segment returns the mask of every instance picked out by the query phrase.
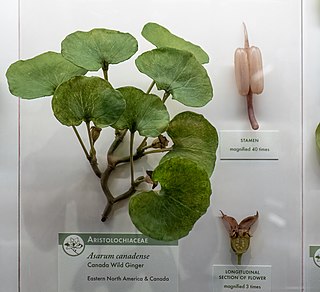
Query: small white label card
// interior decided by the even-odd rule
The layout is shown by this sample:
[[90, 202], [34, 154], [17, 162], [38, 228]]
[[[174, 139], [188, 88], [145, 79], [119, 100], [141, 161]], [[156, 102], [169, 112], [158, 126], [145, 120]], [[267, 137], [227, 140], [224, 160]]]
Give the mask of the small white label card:
[[156, 241], [141, 234], [121, 233], [59, 233], [58, 256], [58, 292], [104, 292], [108, 291], [135, 292], [160, 292], [164, 291], [169, 292], [178, 292], [178, 241], [170, 242]]
[[220, 132], [219, 139], [220, 159], [223, 160], [279, 160], [279, 131], [240, 131], [222, 130]]
[[249, 266], [233, 265], [213, 265], [213, 292], [221, 292], [230, 291], [237, 292], [241, 291], [260, 292], [271, 292], [271, 266], [267, 265], [253, 265]]

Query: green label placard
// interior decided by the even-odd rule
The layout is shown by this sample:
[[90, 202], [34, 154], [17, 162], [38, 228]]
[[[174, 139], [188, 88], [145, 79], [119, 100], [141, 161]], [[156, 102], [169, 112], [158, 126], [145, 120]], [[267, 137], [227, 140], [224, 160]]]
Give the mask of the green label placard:
[[159, 291], [173, 292], [177, 292], [178, 278], [177, 266], [178, 258], [178, 241], [166, 242], [154, 240], [141, 234], [119, 233], [59, 233], [58, 239], [59, 279], [59, 292], [71, 292], [86, 291], [95, 292], [106, 291], [155, 292]]
[[161, 241], [150, 238], [142, 234], [118, 233], [106, 233], [108, 234], [102, 233], [59, 233], [59, 245], [62, 245], [64, 241], [67, 237], [72, 235], [81, 237], [85, 244], [86, 245], [142, 245], [173, 246], [178, 245], [178, 241], [171, 241], [169, 242], [165, 241]]

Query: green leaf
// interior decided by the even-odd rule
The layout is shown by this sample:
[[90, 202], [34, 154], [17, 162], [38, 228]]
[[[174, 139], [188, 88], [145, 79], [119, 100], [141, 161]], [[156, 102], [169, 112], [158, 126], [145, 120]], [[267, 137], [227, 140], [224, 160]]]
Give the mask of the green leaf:
[[139, 70], [153, 79], [156, 83], [158, 90], [164, 90], [169, 93], [172, 94], [173, 98], [188, 106], [198, 107], [203, 106], [211, 100], [213, 95], [213, 90], [210, 79], [205, 69], [197, 60], [194, 55], [188, 52], [171, 48], [158, 48], [144, 53], [136, 59], [136, 65]]
[[116, 122], [125, 109], [125, 101], [122, 96], [121, 93], [113, 89], [107, 81], [98, 77], [88, 77], [82, 76], [80, 77], [76, 77], [60, 85], [55, 92], [52, 101], [52, 106], [55, 117], [64, 125], [69, 126], [78, 126], [82, 121], [87, 122], [91, 121], [98, 127], [104, 127], [112, 124]]
[[178, 239], [187, 235], [190, 231], [195, 223], [206, 211], [210, 203], [211, 188], [209, 179], [206, 172], [194, 162], [188, 160], [175, 157], [159, 165], [152, 174], [152, 180], [160, 182], [161, 188], [160, 192], [152, 191], [140, 193], [131, 197], [129, 205], [129, 213], [134, 224], [142, 233], [152, 238], [168, 241]]
[[99, 70], [101, 68], [107, 68], [108, 64], [116, 64], [126, 60], [136, 53], [138, 46], [136, 39], [130, 34], [112, 30], [102, 29], [94, 29], [88, 32], [78, 31], [69, 35], [62, 41], [61, 48], [62, 55], [67, 59], [75, 64], [88, 70], [95, 71]]
[[316, 129], [316, 134], [315, 132], [316, 136], [316, 143], [319, 150], [320, 150], [320, 123], [319, 123]]
[[118, 89], [121, 93], [126, 101], [127, 106], [125, 111], [121, 117], [116, 123], [113, 127], [120, 129], [128, 129], [132, 132], [138, 131], [141, 136], [154, 137], [158, 136], [165, 131], [168, 125], [170, 119], [167, 110], [165, 106], [158, 96], [151, 94], [147, 94], [139, 89], [132, 87], [124, 87]]
[[194, 161], [200, 166], [204, 168], [208, 175], [210, 177], [214, 169], [216, 158], [216, 152], [218, 145], [218, 137], [216, 129], [201, 115], [193, 112], [183, 112], [174, 117], [170, 123], [167, 132], [174, 143], [173, 149], [162, 158], [161, 163], [176, 156], [188, 159]]
[[8, 69], [6, 75], [8, 82], [10, 92], [14, 95], [26, 99], [32, 99], [52, 95], [59, 84], [70, 79], [72, 77], [86, 74], [86, 70], [75, 65], [65, 59], [58, 53], [50, 51], [27, 60], [20, 60], [12, 64]]
[[209, 61], [209, 57], [205, 51], [201, 47], [183, 39], [173, 34], [167, 29], [159, 24], [153, 23], [147, 23], [144, 27], [142, 31], [142, 36], [158, 48], [164, 47], [177, 48], [175, 49], [185, 50], [191, 52], [201, 64], [208, 63]]

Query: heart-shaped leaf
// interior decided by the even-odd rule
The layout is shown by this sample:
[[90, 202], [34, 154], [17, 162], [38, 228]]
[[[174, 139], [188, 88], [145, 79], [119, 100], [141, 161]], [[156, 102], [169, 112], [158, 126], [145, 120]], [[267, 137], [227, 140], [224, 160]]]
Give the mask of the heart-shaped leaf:
[[80, 77], [75, 77], [70, 80], [65, 82], [58, 87], [55, 92], [52, 101], [52, 106], [55, 117], [63, 124], [67, 126], [77, 126], [83, 122], [88, 122], [92, 121], [97, 127], [104, 127], [115, 123], [119, 118], [125, 109], [125, 101], [122, 96], [121, 93], [113, 89], [107, 81], [98, 77], [88, 77], [82, 76]]
[[211, 188], [209, 179], [206, 172], [194, 162], [181, 158], [175, 157], [159, 165], [154, 171], [152, 177], [152, 181], [158, 181], [161, 185], [161, 190], [158, 192], [154, 191], [144, 192], [131, 197], [129, 205], [129, 211], [133, 224], [144, 234], [154, 239], [169, 241], [178, 239], [187, 235], [190, 231], [195, 223], [206, 211], [210, 202]]
[[8, 81], [10, 92], [14, 95], [26, 99], [32, 99], [52, 95], [59, 84], [66, 81], [75, 76], [83, 75], [87, 73], [86, 70], [77, 66], [63, 58], [60, 53], [52, 52], [47, 52], [27, 60], [20, 60], [12, 64], [8, 69], [6, 75]]
[[142, 31], [142, 36], [158, 48], [164, 47], [177, 48], [175, 49], [185, 50], [190, 52], [194, 54], [194, 55], [201, 64], [208, 63], [209, 61], [209, 57], [205, 51], [201, 47], [183, 39], [173, 34], [167, 29], [159, 24], [153, 23], [147, 23], [144, 27]]
[[185, 51], [172, 48], [158, 48], [144, 53], [136, 59], [136, 65], [139, 70], [154, 80], [159, 90], [164, 90], [169, 93], [172, 94], [173, 98], [188, 106], [198, 107], [203, 106], [211, 100], [213, 95], [213, 90], [210, 79], [205, 69], [197, 60], [192, 53]]
[[138, 131], [141, 136], [154, 137], [158, 136], [165, 131], [168, 125], [170, 119], [166, 107], [158, 96], [151, 94], [147, 94], [139, 89], [132, 87], [124, 87], [118, 89], [123, 96], [126, 101], [126, 109], [123, 114], [117, 122], [112, 126], [118, 129], [128, 129], [132, 132]]
[[106, 68], [110, 64], [117, 64], [130, 58], [137, 51], [138, 47], [136, 39], [130, 34], [112, 30], [104, 29], [94, 29], [88, 32], [78, 31], [69, 35], [62, 41], [61, 48], [62, 55], [67, 59], [75, 64], [88, 70], [95, 71], [99, 70], [101, 68]]
[[209, 177], [210, 177], [214, 169], [216, 158], [216, 152], [218, 145], [218, 137], [216, 129], [201, 115], [193, 112], [183, 112], [174, 117], [170, 123], [167, 132], [174, 142], [173, 149], [162, 158], [161, 163], [176, 156], [192, 160], [205, 169]]

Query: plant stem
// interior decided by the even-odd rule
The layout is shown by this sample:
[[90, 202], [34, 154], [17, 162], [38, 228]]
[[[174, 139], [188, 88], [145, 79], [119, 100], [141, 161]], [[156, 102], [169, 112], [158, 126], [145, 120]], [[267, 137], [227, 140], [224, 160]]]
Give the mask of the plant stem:
[[100, 180], [101, 186], [106, 197], [109, 203], [113, 203], [114, 199], [113, 195], [112, 195], [110, 190], [108, 186], [108, 181], [110, 176], [114, 169], [115, 168], [111, 166], [109, 164], [107, 168], [104, 172], [101, 177], [101, 182]]
[[107, 62], [103, 62], [102, 70], [103, 70], [104, 79], [108, 81], [108, 72], [109, 64]]
[[251, 126], [253, 130], [257, 130], [259, 127], [259, 125], [255, 117], [253, 106], [253, 94], [250, 90], [247, 96], [247, 107], [248, 115]]
[[102, 223], [103, 221], [104, 223], [109, 216], [111, 212], [113, 207], [113, 203], [109, 202], [106, 206], [102, 214], [101, 219]]
[[72, 128], [74, 132], [75, 133], [78, 140], [84, 152], [87, 159], [90, 160], [90, 156], [84, 144], [78, 131], [75, 126], [72, 126]]
[[134, 165], [133, 160], [134, 162], [133, 156], [133, 152], [134, 136], [134, 132], [131, 132], [130, 135], [130, 162], [131, 178], [131, 184], [133, 187], [134, 181]]
[[115, 164], [112, 156], [115, 151], [119, 146], [122, 142], [128, 130], [126, 129], [127, 130], [117, 131], [116, 130], [115, 138], [109, 149], [107, 153], [107, 160], [109, 164], [115, 166]]
[[242, 254], [237, 254], [237, 264], [240, 265], [241, 265]]
[[145, 145], [148, 138], [149, 137], [144, 137], [144, 138], [140, 144], [137, 149], [137, 152], [139, 152], [143, 150], [145, 146], [143, 145]]
[[96, 151], [94, 147], [94, 144], [92, 136], [90, 130], [90, 122], [86, 122], [86, 125], [88, 137], [90, 145], [90, 158], [89, 160], [92, 168], [95, 174], [96, 174], [100, 179], [102, 174], [98, 166], [96, 155]]
[[107, 221], [106, 220], [109, 216], [113, 208], [114, 204], [122, 200], [124, 200], [130, 197], [135, 193], [136, 189], [137, 186], [144, 181], [145, 181], [145, 179], [142, 175], [141, 177], [137, 178], [129, 189], [129, 190], [125, 192], [117, 197], [114, 198], [111, 194], [109, 188], [107, 187], [109, 194], [113, 198], [108, 199], [108, 202], [102, 214], [102, 216], [101, 221], [103, 222]]
[[145, 151], [147, 149], [153, 148], [154, 147], [153, 144], [149, 144], [151, 145], [147, 145], [141, 148], [140, 151]]
[[170, 151], [174, 148], [170, 147], [169, 148], [159, 149], [152, 150], [144, 152], [144, 155], [152, 154], [157, 153], [161, 153]]
[[92, 136], [90, 130], [90, 122], [86, 122], [86, 125], [88, 137], [90, 145], [90, 154], [93, 159], [96, 155], [96, 152], [94, 146]]
[[163, 99], [162, 100], [164, 104], [170, 95], [170, 93], [169, 92], [165, 92], [163, 96]]
[[[126, 157], [119, 158], [117, 159], [113, 158], [113, 154], [122, 141], [128, 130], [117, 132], [115, 138], [108, 151], [108, 167], [101, 176], [101, 186], [105, 195], [107, 200], [107, 204], [102, 214], [101, 221], [104, 223], [112, 211], [114, 204], [120, 201], [128, 198], [134, 194], [137, 186], [145, 180], [144, 176], [138, 177], [135, 181], [134, 176], [134, 161], [146, 155], [153, 153], [159, 153], [169, 151], [173, 148], [156, 149], [146, 152], [144, 151], [143, 146], [147, 138], [146, 136], [138, 148], [136, 153], [133, 155], [134, 136], [134, 132], [130, 132], [130, 155]], [[131, 178], [131, 187], [127, 191], [120, 195], [116, 197], [113, 196], [108, 186], [108, 182], [110, 177], [112, 173], [119, 164], [130, 162]]]
[[[137, 160], [141, 158], [146, 155], [156, 153], [160, 153], [167, 152], [172, 150], [171, 146], [170, 148], [158, 149], [153, 150], [144, 152], [143, 151], [137, 152], [133, 155], [133, 161]], [[118, 159], [114, 161], [115, 166], [120, 164], [130, 162], [130, 156], [126, 156]]]
[[75, 126], [72, 126], [73, 129], [84, 152], [86, 157], [90, 163], [92, 169], [96, 175], [100, 178], [101, 176], [101, 172], [98, 166], [97, 162], [96, 157], [93, 158], [88, 152], [82, 140], [80, 135]]
[[[130, 162], [130, 155], [125, 157], [119, 158], [118, 159], [114, 161], [114, 163], [116, 166], [123, 163], [127, 163]], [[133, 155], [133, 159], [134, 161], [139, 159], [144, 156], [144, 153], [143, 152], [139, 152], [138, 154], [138, 152]]]
[[112, 156], [114, 152], [121, 143], [123, 140], [127, 132], [127, 130], [123, 130], [125, 131], [117, 131], [115, 137], [115, 138], [109, 149], [107, 154], [108, 166], [101, 176], [101, 186], [109, 204], [113, 204], [114, 200], [115, 200], [108, 186], [108, 181], [111, 174], [115, 168], [116, 167], [116, 163], [115, 162], [112, 158]]
[[132, 195], [133, 195], [136, 190], [136, 187], [141, 183], [145, 181], [145, 177], [144, 176], [140, 176], [135, 180], [133, 184], [130, 188], [129, 190], [118, 196], [114, 199], [114, 203], [115, 203], [128, 198]]
[[151, 85], [149, 87], [146, 92], [146, 94], [149, 94], [154, 86], [155, 85], [155, 81], [152, 81]]
[[94, 161], [92, 160], [91, 159], [90, 164], [93, 170], [97, 177], [101, 178], [102, 173], [101, 172], [98, 166], [97, 160], [95, 159]]
[[105, 222], [112, 210], [114, 203], [121, 200], [126, 198], [132, 194], [133, 194], [135, 190], [133, 184], [131, 186], [129, 190], [123, 194], [115, 198], [112, 194], [108, 186], [108, 181], [112, 172], [113, 172], [116, 167], [117, 164], [113, 157], [113, 154], [115, 151], [119, 146], [123, 140], [127, 132], [127, 130], [122, 130], [124, 131], [116, 131], [115, 138], [108, 151], [107, 156], [108, 166], [107, 168], [104, 172], [101, 177], [101, 181], [100, 181], [102, 189], [105, 195], [107, 200], [107, 204], [102, 214], [101, 222]]

